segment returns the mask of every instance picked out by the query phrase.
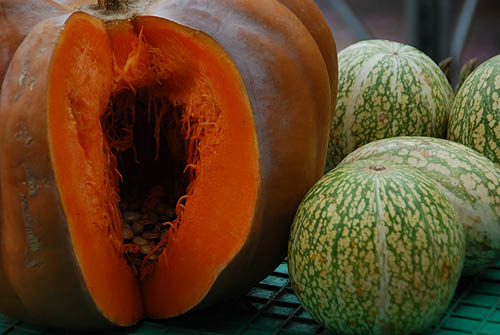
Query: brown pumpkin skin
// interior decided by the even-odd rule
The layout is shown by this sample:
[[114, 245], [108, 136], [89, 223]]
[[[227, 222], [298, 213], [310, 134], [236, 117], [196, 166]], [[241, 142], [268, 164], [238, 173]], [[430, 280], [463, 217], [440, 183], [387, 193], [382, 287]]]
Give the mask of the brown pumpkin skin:
[[[2, 0], [0, 3], [0, 29], [3, 33], [0, 37], [0, 44], [6, 52], [0, 55], [0, 80], [4, 74], [14, 52], [27, 34], [36, 24], [45, 18], [64, 14], [83, 6], [95, 3], [93, 0], [44, 0], [40, 1], [36, 0], [26, 0], [22, 2], [10, 0]], [[332, 113], [336, 105], [337, 89], [338, 84], [337, 55], [336, 44], [327, 23], [318, 7], [313, 1], [291, 0], [278, 0], [298, 17], [309, 31], [319, 47], [326, 65], [329, 73], [332, 102]]]
[[[6, 122], [2, 127], [1, 136], [1, 148], [6, 152], [0, 163], [2, 191], [2, 219], [1, 223], [2, 267], [1, 275], [9, 286], [2, 286], [1, 307], [3, 313], [23, 320], [68, 328], [75, 324], [102, 325], [109, 324], [96, 309], [95, 305], [87, 291], [82, 289], [83, 281], [75, 258], [71, 256], [71, 249], [65, 217], [58, 199], [58, 191], [48, 152], [46, 106], [43, 101], [47, 83], [47, 76], [51, 47], [63, 25], [65, 16], [55, 19], [49, 19], [36, 26], [23, 42], [17, 52], [24, 62], [17, 62], [15, 56], [5, 77], [0, 102], [0, 118]], [[31, 88], [14, 97], [15, 105], [8, 101], [12, 99], [12, 94], [18, 94], [19, 80], [22, 76], [35, 79]], [[5, 104], [20, 112], [10, 115]], [[37, 53], [26, 53], [28, 49], [41, 50]], [[72, 311], [60, 317], [62, 311]], [[22, 83], [25, 88], [31, 84]]]
[[319, 47], [328, 70], [330, 81], [332, 104], [332, 113], [335, 112], [338, 84], [338, 66], [337, 53], [335, 41], [327, 23], [320, 10], [314, 1], [291, 0], [279, 0], [279, 2], [283, 4], [299, 18], [309, 31]]
[[[0, 100], [0, 151], [5, 153], [0, 161], [2, 208], [1, 233], [2, 257], [0, 279], [2, 286], [0, 304], [1, 311], [20, 319], [72, 329], [98, 329], [106, 326], [132, 324], [144, 317], [170, 317], [242, 294], [276, 267], [285, 255], [289, 228], [297, 205], [305, 193], [323, 173], [333, 97], [330, 91], [336, 91], [336, 52], [332, 36], [322, 28], [311, 31], [289, 10], [277, 1], [245, 1], [223, 0], [208, 2], [199, 1], [163, 1], [145, 8], [143, 14], [167, 19], [193, 29], [200, 30], [214, 38], [230, 55], [242, 78], [251, 107], [257, 135], [260, 180], [258, 194], [253, 216], [249, 220], [249, 233], [240, 249], [209, 285], [209, 289], [197, 298], [177, 304], [169, 302], [169, 289], [158, 290], [163, 278], [161, 268], [146, 277], [133, 292], [120, 292], [132, 296], [131, 301], [138, 301], [128, 316], [112, 320], [95, 302], [89, 290], [69, 236], [67, 211], [62, 204], [55, 169], [51, 160], [47, 114], [47, 90], [50, 85], [48, 74], [52, 57], [58, 38], [68, 19], [68, 14], [49, 19], [35, 26], [16, 51], [2, 85]], [[152, 303], [146, 298], [142, 307], [141, 296], [164, 294], [164, 298]]]
[[46, 18], [61, 15], [69, 11], [67, 7], [49, 0], [27, 0], [21, 1], [1, 0], [0, 3], [0, 33], [0, 44], [2, 51], [0, 54], [0, 80], [4, 76], [11, 58], [19, 45], [35, 25]]

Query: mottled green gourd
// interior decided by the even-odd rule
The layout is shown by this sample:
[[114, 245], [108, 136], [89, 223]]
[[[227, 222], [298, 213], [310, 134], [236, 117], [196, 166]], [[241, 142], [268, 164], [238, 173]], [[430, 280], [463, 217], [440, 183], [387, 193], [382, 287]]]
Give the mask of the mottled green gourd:
[[417, 168], [435, 181], [440, 188], [447, 196], [457, 211], [459, 219], [464, 227], [466, 235], [466, 253], [463, 274], [468, 275], [473, 275], [500, 261], [500, 198], [499, 194], [500, 186], [500, 168], [484, 156], [475, 151], [461, 144], [443, 139], [424, 137], [398, 137], [371, 142], [359, 148], [347, 156], [340, 164], [347, 164], [360, 159], [381, 159], [409, 165]]
[[453, 91], [446, 77], [439, 67], [425, 54], [413, 47], [395, 42], [383, 40], [369, 40], [355, 43], [344, 49], [338, 54], [339, 76], [338, 98], [331, 128], [326, 167], [326, 172], [334, 167], [348, 154], [362, 145], [378, 139], [407, 135], [441, 137], [446, 137], [446, 126], [453, 99]]
[[500, 166], [500, 54], [486, 61], [479, 66], [467, 77], [457, 93], [450, 115], [448, 133], [447, 138], [453, 141], [459, 142], [480, 152], [499, 166]]
[[338, 334], [415, 334], [429, 327], [438, 320], [450, 302], [461, 274], [465, 250], [465, 241], [463, 227], [458, 221], [457, 214], [447, 197], [426, 175], [411, 167], [378, 160], [361, 160], [340, 166], [324, 175], [307, 194], [299, 206], [291, 230], [288, 253], [289, 271], [292, 287], [306, 310], [321, 324]]

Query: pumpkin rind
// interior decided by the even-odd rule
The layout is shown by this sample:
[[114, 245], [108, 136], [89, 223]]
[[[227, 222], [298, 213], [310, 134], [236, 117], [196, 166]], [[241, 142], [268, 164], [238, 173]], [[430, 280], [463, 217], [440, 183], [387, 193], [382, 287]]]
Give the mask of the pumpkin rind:
[[461, 143], [481, 153], [499, 166], [500, 166], [500, 55], [497, 55], [478, 66], [465, 80], [456, 95], [450, 115], [447, 139]]
[[323, 56], [329, 74], [332, 103], [332, 113], [335, 113], [335, 109], [337, 97], [338, 83], [338, 64], [336, 44], [328, 25], [319, 8], [314, 1], [292, 0], [278, 0], [297, 16], [307, 28], [316, 42]]
[[0, 15], [0, 47], [2, 51], [0, 54], [0, 86], [12, 56], [19, 45], [36, 24], [47, 18], [65, 14], [69, 11], [63, 6], [51, 0], [29, 0], [17, 1], [3, 0], [1, 5], [2, 11]]
[[[6, 277], [12, 288], [11, 293], [5, 285], [1, 289], [2, 313], [35, 323], [56, 324], [60, 327], [70, 327], [74, 324], [80, 324], [82, 329], [110, 326], [110, 322], [101, 316], [87, 291], [80, 288], [84, 281], [78, 266], [78, 262], [72, 253], [64, 214], [58, 198], [58, 192], [54, 173], [51, 168], [48, 147], [46, 114], [48, 105], [41, 103], [34, 103], [46, 94], [51, 48], [55, 43], [67, 17], [47, 19], [35, 26], [16, 52], [15, 58], [23, 61], [12, 61], [4, 80], [0, 97], [0, 116], [1, 120], [0, 139], [1, 150], [4, 154], [0, 167], [2, 203], [1, 234], [3, 263], [0, 273]], [[4, 298], [11, 294], [18, 299], [24, 312], [18, 313], [19, 307]], [[61, 318], [60, 311], [72, 311]], [[39, 51], [30, 54], [30, 48]]]
[[453, 99], [453, 91], [446, 77], [435, 63], [425, 54], [410, 46], [391, 41], [381, 40], [369, 40], [355, 43], [340, 51], [338, 55], [339, 69], [339, 85], [336, 109], [333, 119], [330, 134], [326, 171], [334, 167], [348, 154], [360, 146], [378, 139], [404, 135], [445, 137], [447, 120]]
[[344, 334], [412, 334], [425, 329], [438, 319], [452, 297], [462, 270], [465, 244], [463, 229], [457, 219], [457, 213], [447, 198], [431, 180], [414, 168], [379, 160], [362, 160], [340, 166], [328, 172], [310, 190], [298, 208], [291, 231], [288, 253], [289, 272], [292, 285], [305, 309], [321, 324], [334, 331]]
[[398, 137], [371, 142], [359, 148], [347, 156], [339, 165], [347, 164], [362, 159], [380, 159], [408, 165], [418, 169], [434, 181], [447, 196], [457, 211], [459, 219], [464, 226], [466, 237], [466, 252], [463, 273], [467, 275], [473, 275], [496, 263], [500, 260], [500, 199], [497, 194], [500, 187], [500, 169], [491, 161], [477, 152], [461, 144], [443, 139], [424, 137]]

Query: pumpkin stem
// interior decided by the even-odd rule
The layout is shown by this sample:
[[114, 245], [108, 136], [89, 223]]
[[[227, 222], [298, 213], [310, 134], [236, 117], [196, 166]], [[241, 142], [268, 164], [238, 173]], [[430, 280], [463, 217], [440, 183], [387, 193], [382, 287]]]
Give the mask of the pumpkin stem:
[[128, 2], [127, 0], [98, 0], [98, 7], [101, 9], [109, 11], [115, 11], [122, 8], [127, 6]]

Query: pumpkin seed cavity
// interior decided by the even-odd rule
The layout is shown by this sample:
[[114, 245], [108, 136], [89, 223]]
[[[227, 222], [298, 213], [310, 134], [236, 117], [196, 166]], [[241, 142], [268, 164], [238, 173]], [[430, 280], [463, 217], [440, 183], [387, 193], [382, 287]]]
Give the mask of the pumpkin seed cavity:
[[117, 237], [119, 248], [133, 271], [141, 280], [150, 272], [168, 245], [168, 241], [181, 225], [183, 213], [193, 192], [203, 156], [213, 149], [218, 139], [220, 110], [213, 97], [209, 82], [203, 79], [191, 80], [187, 89], [180, 89], [179, 82], [189, 80], [182, 69], [171, 68], [161, 51], [150, 46], [142, 34], [142, 29], [136, 38], [136, 44], [121, 68], [115, 60], [115, 76], [112, 94], [107, 107], [100, 119], [105, 140], [103, 150], [109, 167], [107, 178], [110, 192], [113, 235]]
[[[102, 127], [106, 138], [110, 161], [112, 179], [116, 185], [119, 202], [118, 206], [121, 218], [121, 235], [124, 247], [123, 251], [128, 263], [136, 275], [142, 278], [150, 267], [154, 264], [167, 245], [169, 232], [178, 228], [181, 218], [182, 208], [186, 201], [189, 186], [195, 178], [195, 172], [187, 168], [186, 144], [182, 128], [183, 106], [173, 104], [164, 97], [153, 95], [160, 87], [124, 90], [113, 96], [102, 119]], [[194, 157], [189, 157], [190, 163]]]

